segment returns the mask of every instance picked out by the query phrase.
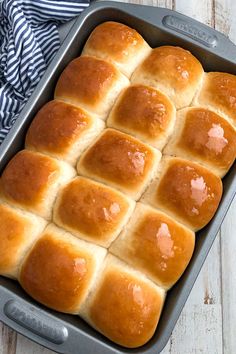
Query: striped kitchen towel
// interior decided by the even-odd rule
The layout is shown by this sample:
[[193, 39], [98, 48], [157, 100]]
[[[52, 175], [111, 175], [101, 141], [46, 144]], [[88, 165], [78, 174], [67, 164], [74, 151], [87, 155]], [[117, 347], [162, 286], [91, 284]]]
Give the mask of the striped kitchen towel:
[[14, 123], [24, 105], [34, 90], [48, 65], [55, 55], [60, 45], [58, 29], [58, 25], [69, 20], [83, 11], [89, 4], [89, 0], [68, 1], [48, 0], [0, 0], [0, 145]]

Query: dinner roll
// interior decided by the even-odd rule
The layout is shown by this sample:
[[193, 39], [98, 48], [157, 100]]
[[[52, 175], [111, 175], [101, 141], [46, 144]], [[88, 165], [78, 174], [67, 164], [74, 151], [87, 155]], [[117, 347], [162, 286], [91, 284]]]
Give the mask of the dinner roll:
[[103, 60], [88, 56], [83, 56], [72, 60], [62, 73], [57, 83], [55, 91], [55, 98], [68, 102], [86, 110], [98, 117], [102, 119], [106, 118], [117, 97], [123, 88], [129, 85], [129, 80], [112, 64]]
[[168, 96], [174, 103], [177, 109], [188, 106], [191, 102], [198, 88], [201, 83], [204, 71], [200, 62], [188, 51], [182, 48], [173, 46], [162, 46], [152, 50], [151, 54], [144, 61], [134, 72], [131, 78], [131, 82], [151, 86], [161, 91]]
[[233, 126], [226, 121], [226, 120], [215, 113], [205, 108], [187, 108], [177, 112], [177, 117], [174, 132], [164, 151], [164, 153], [168, 155], [179, 156], [199, 162], [203, 164], [213, 172], [221, 177], [225, 175], [233, 163], [236, 157], [236, 131]]
[[218, 72], [208, 72], [210, 73], [205, 73], [203, 83], [201, 89], [196, 96], [192, 105], [203, 106], [212, 110], [228, 119], [236, 126], [236, 75], [226, 73]]
[[175, 120], [175, 108], [169, 98], [160, 92], [150, 87], [142, 85], [135, 85], [127, 88], [119, 97], [108, 118], [107, 125], [111, 127], [116, 128], [125, 132], [131, 134], [147, 143], [148, 143], [159, 149], [162, 149], [166, 143], [169, 136], [173, 131]]
[[111, 246], [109, 251], [128, 263], [135, 268], [146, 274], [151, 280], [167, 290], [178, 280], [186, 268], [190, 260], [193, 253], [195, 241], [195, 237], [194, 233], [165, 214], [141, 203], [137, 203], [136, 209], [130, 221], [124, 230]]
[[116, 238], [130, 217], [135, 205], [135, 202], [116, 190], [86, 178], [81, 177], [77, 177], [62, 189], [57, 199], [54, 210], [54, 222], [58, 225], [66, 229], [78, 237], [105, 247], [108, 247], [112, 241]]
[[135, 68], [143, 61], [150, 52], [151, 48], [137, 31], [123, 24], [117, 22], [109, 21], [101, 24], [94, 29], [86, 43], [82, 53], [84, 55], [94, 56], [111, 62], [126, 76], [130, 77]]
[[155, 175], [156, 170], [161, 157], [161, 153], [155, 149], [128, 135], [112, 129], [106, 129], [90, 148], [82, 155], [77, 167], [78, 173], [108, 184], [119, 189], [135, 199], [138, 199], [150, 181]]
[[22, 150], [15, 155], [10, 161], [3, 172], [0, 181], [0, 190], [2, 198], [13, 205], [33, 212], [47, 219], [51, 219], [52, 207], [60, 186], [69, 181], [75, 174], [75, 170], [69, 165], [63, 162], [39, 153], [26, 150]]
[[105, 262], [105, 267], [99, 276], [86, 302], [80, 309], [79, 314], [91, 325], [100, 332], [113, 341], [125, 347], [132, 348], [138, 347], [145, 344], [154, 334], [164, 302], [165, 292], [149, 280], [141, 273], [133, 269], [112, 255], [108, 255]]
[[82, 109], [64, 102], [56, 100], [47, 103], [40, 109], [31, 124], [26, 136], [26, 148], [32, 150], [41, 152], [57, 158], [62, 159], [75, 166], [75, 164], [82, 151], [86, 149], [91, 142], [104, 128], [104, 122], [98, 119], [95, 119]]
[[4, 276], [16, 279], [18, 275], [19, 267], [27, 251], [30, 249], [37, 238], [46, 226], [46, 221], [38, 216], [13, 208], [2, 202], [0, 202], [0, 274]]
[[105, 249], [85, 242], [77, 239], [52, 224], [50, 224], [45, 230], [42, 236], [37, 242], [27, 256], [22, 266], [19, 277], [19, 282], [26, 292], [36, 300], [50, 308], [64, 313], [77, 314], [82, 303], [85, 299], [98, 274], [101, 265], [106, 253]]
[[146, 203], [150, 204], [164, 211], [193, 230], [196, 231], [204, 227], [213, 217], [218, 207], [222, 194], [222, 183], [220, 178], [204, 167], [196, 163], [180, 158], [163, 157], [160, 167], [160, 176], [151, 185], [145, 194], [142, 199]]

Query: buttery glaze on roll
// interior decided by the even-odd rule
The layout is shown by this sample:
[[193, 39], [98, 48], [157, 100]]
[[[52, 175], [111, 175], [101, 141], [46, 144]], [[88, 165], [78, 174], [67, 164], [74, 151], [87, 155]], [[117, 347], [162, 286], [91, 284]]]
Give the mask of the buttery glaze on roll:
[[147, 56], [152, 51], [150, 47], [136, 30], [118, 22], [108, 21], [110, 22], [105, 22], [95, 28], [87, 41], [83, 50], [82, 55], [87, 55], [97, 57], [113, 63], [125, 75], [129, 77], [135, 69]]
[[106, 253], [105, 249], [75, 238], [52, 224], [50, 224], [46, 229], [27, 256], [20, 270], [19, 281], [21, 285], [28, 294], [41, 303], [55, 310], [66, 313], [77, 314], [90, 289], [96, 278]]
[[78, 237], [105, 247], [108, 247], [112, 241], [116, 238], [129, 219], [135, 206], [135, 202], [116, 190], [86, 178], [78, 177], [62, 189], [55, 204], [54, 213], [54, 222], [58, 225], [69, 231]]
[[187, 159], [191, 158], [191, 159], [201, 163], [207, 167], [213, 172], [221, 177], [225, 175], [235, 160], [236, 156], [236, 131], [230, 123], [212, 111], [204, 108], [187, 108], [177, 112], [177, 118], [174, 132], [164, 151], [164, 154], [183, 157]]
[[17, 279], [19, 267], [26, 254], [46, 226], [46, 221], [43, 219], [33, 214], [11, 207], [0, 201], [0, 274], [9, 278]]
[[131, 78], [131, 84], [142, 84], [154, 87], [168, 96], [174, 103], [177, 109], [189, 106], [198, 88], [201, 83], [204, 71], [200, 62], [188, 51], [182, 48], [173, 46], [164, 46], [153, 49], [151, 53], [137, 69], [136, 69]]
[[112, 129], [106, 129], [90, 148], [84, 153], [79, 161], [77, 168], [79, 174], [95, 179], [117, 188], [128, 195], [135, 199], [138, 199], [150, 181], [154, 176], [162, 154], [157, 150], [128, 135]]
[[167, 290], [175, 284], [185, 270], [192, 256], [195, 243], [195, 237], [194, 233], [165, 214], [142, 203], [138, 203], [130, 221], [124, 230], [110, 247], [110, 252], [117, 256], [132, 266], [145, 274], [158, 285]]
[[88, 56], [82, 56], [71, 61], [62, 73], [57, 83], [55, 91], [55, 98], [78, 106], [88, 111], [97, 117], [105, 120], [107, 116], [121, 90], [129, 85], [129, 80], [112, 64], [103, 60]]
[[104, 128], [104, 122], [98, 119], [95, 119], [82, 109], [61, 101], [55, 100], [47, 103], [39, 110], [32, 122], [26, 136], [26, 148], [32, 150], [47, 154], [51, 156], [64, 160], [69, 163], [75, 165], [78, 158], [81, 154], [89, 145], [92, 141]]
[[212, 219], [218, 207], [222, 194], [222, 183], [221, 179], [204, 167], [196, 163], [179, 158], [164, 157], [160, 166], [160, 175], [158, 179], [153, 182], [143, 197], [142, 201], [162, 210], [180, 222], [184, 224], [194, 231], [201, 229]]
[[153, 335], [157, 326], [164, 302], [165, 292], [149, 280], [141, 273], [128, 266], [117, 258], [108, 254], [103, 271], [97, 280], [87, 300], [81, 308], [79, 314], [97, 330], [116, 343], [129, 348], [135, 348], [144, 345]]
[[147, 86], [141, 85], [133, 85], [124, 90], [124, 92], [120, 95], [111, 112], [107, 121], [107, 125], [125, 132], [139, 138], [145, 142], [148, 143], [161, 150], [166, 143], [168, 138], [173, 130], [175, 122], [175, 107], [168, 97], [163, 94], [159, 91]]
[[220, 115], [222, 115], [232, 123], [236, 128], [236, 76], [228, 73], [216, 72], [208, 72], [210, 73], [205, 73], [203, 83], [201, 89], [195, 99], [193, 105], [196, 106], [203, 106], [212, 110], [213, 110]]
[[60, 186], [69, 181], [75, 174], [75, 170], [70, 165], [39, 153], [26, 150], [22, 150], [15, 155], [10, 161], [3, 172], [0, 181], [0, 187], [1, 197], [12, 205], [31, 211], [47, 219], [51, 219], [52, 207]]

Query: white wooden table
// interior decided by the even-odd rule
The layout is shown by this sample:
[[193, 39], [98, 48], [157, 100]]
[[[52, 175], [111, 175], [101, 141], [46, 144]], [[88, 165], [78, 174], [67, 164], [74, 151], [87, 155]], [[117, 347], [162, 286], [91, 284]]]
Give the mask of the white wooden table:
[[[162, 354], [236, 354], [236, 199], [232, 205], [222, 226], [218, 236], [190, 296], [169, 341]], [[213, 27], [227, 35], [236, 44], [236, 0], [130, 0], [130, 2], [171, 8], [177, 11], [190, 16]], [[32, 342], [4, 326], [0, 324], [0, 354], [52, 354], [52, 352]]]

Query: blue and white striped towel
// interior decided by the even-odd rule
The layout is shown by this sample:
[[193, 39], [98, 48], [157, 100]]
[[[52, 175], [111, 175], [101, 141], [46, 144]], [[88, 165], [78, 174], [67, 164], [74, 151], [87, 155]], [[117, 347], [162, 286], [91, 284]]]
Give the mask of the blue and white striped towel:
[[58, 29], [58, 25], [69, 20], [83, 11], [89, 4], [89, 0], [68, 1], [48, 0], [0, 0], [0, 145], [3, 140], [19, 115], [19, 113], [37, 85], [46, 68], [56, 53], [60, 45]]

